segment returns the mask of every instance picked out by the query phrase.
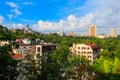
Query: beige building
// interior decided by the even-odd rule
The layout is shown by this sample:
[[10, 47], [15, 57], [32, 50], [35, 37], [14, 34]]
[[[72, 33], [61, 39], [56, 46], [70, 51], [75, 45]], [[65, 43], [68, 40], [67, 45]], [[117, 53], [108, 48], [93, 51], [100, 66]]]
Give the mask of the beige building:
[[1, 39], [0, 44], [0, 46], [4, 46], [5, 44], [9, 44], [9, 41], [2, 41]]
[[111, 31], [111, 37], [117, 37], [117, 33], [115, 28], [112, 28]]
[[94, 36], [95, 38], [96, 34], [96, 25], [90, 25], [89, 28], [89, 36]]
[[94, 61], [94, 60], [99, 57], [100, 53], [100, 48], [97, 46], [93, 44], [73, 44], [72, 48], [71, 46], [71, 51], [73, 55], [79, 55], [86, 58], [86, 60], [87, 58], [92, 65]]

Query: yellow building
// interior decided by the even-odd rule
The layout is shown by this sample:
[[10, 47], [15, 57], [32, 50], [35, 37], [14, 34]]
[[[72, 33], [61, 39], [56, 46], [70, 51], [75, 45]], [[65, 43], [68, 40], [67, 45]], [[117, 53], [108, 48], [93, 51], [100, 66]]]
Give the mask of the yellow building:
[[89, 28], [89, 36], [94, 36], [95, 38], [96, 34], [96, 25], [90, 25]]

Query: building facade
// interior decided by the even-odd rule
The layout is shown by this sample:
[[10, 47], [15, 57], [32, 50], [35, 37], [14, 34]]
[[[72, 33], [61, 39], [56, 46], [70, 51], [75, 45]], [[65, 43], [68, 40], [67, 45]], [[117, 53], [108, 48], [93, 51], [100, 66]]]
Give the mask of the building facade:
[[33, 54], [35, 59], [37, 58], [37, 55], [42, 56], [51, 54], [55, 49], [56, 51], [56, 45], [52, 43], [47, 43], [43, 42], [36, 44], [31, 44], [31, 41], [27, 39], [17, 39], [16, 41], [19, 47], [18, 49], [13, 49], [13, 52], [16, 54], [22, 54], [24, 56], [28, 54]]
[[10, 41], [8, 41], [0, 40], [0, 46], [3, 46], [10, 43]]
[[54, 50], [56, 50], [56, 45], [51, 43], [44, 43], [36, 45], [35, 46], [35, 53], [34, 58], [36, 59], [38, 55], [40, 56], [51, 55]]
[[111, 37], [117, 37], [117, 33], [115, 28], [112, 28], [111, 31]]
[[100, 48], [94, 44], [73, 44], [72, 48], [71, 46], [71, 51], [73, 55], [80, 55], [80, 56], [85, 58], [88, 59], [91, 64], [93, 64], [94, 60], [99, 57], [100, 53]]
[[96, 35], [96, 25], [90, 25], [89, 28], [89, 36], [91, 36], [95, 37]]

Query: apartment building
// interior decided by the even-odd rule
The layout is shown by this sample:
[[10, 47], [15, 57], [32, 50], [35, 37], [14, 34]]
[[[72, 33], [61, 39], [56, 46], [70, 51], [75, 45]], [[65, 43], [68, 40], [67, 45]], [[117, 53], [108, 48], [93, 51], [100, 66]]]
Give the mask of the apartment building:
[[94, 60], [99, 57], [100, 53], [100, 48], [94, 44], [72, 44], [74, 45], [70, 48], [73, 55], [80, 55], [80, 56], [85, 58], [88, 59], [91, 64], [93, 64]]
[[89, 36], [94, 36], [95, 38], [96, 34], [96, 25], [90, 25], [89, 28]]

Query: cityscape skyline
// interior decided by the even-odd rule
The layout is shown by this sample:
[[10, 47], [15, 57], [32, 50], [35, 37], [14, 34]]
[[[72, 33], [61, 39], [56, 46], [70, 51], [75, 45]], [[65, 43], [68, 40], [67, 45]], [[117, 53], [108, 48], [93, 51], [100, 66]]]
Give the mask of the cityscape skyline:
[[13, 1], [5, 0], [1, 0], [0, 2], [2, 3], [0, 6], [0, 24], [4, 25], [9, 28], [13, 27], [14, 28], [21, 28], [28, 24], [30, 25], [30, 28], [36, 31], [48, 33], [55, 32], [64, 31], [67, 33], [71, 32], [87, 34], [88, 32], [89, 25], [94, 24], [97, 26], [97, 33], [100, 34], [106, 34], [110, 33], [111, 28], [115, 28], [118, 34], [120, 34], [120, 20], [118, 16], [119, 16], [120, 12], [119, 10], [120, 8], [119, 4], [120, 2], [119, 0], [114, 1], [112, 0], [99, 0], [101, 1], [93, 0], [73, 0], [75, 1], [69, 0], [64, 1], [58, 0], [46, 0], [42, 1], [42, 0], [37, 1], [37, 0], [32, 1], [28, 0], [27, 1], [17, 0], [11, 0]]

